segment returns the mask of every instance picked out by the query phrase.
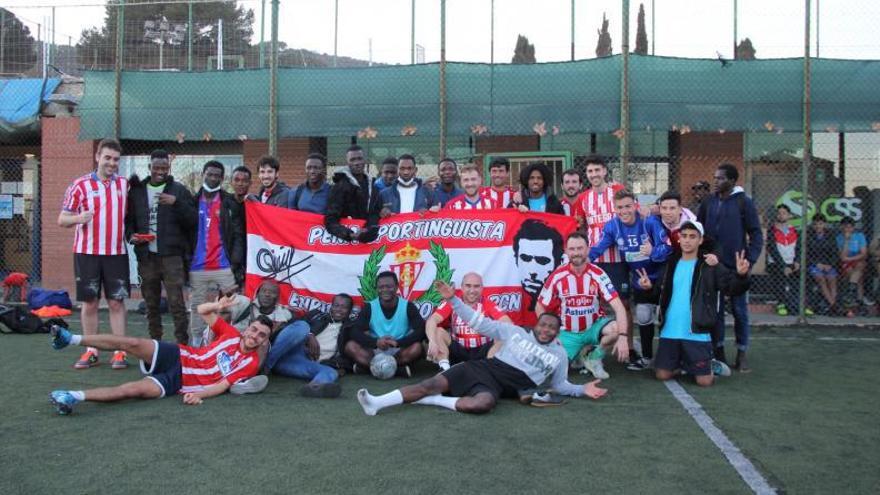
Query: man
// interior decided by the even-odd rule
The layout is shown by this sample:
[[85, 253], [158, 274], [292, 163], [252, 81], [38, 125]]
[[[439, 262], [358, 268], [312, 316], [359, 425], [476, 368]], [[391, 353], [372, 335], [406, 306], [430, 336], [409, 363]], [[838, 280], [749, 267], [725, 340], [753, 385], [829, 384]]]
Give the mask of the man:
[[698, 211], [703, 200], [707, 197], [711, 195], [711, 187], [709, 182], [700, 180], [696, 182], [691, 188], [692, 194], [692, 199], [689, 208], [692, 211]]
[[[757, 212], [752, 199], [747, 197], [743, 189], [735, 184], [740, 176], [735, 166], [729, 163], [721, 163], [714, 173], [715, 193], [705, 198], [701, 204], [696, 218], [706, 229], [705, 236], [714, 242], [713, 251], [717, 253], [722, 264], [729, 270], [736, 270], [735, 254], [745, 249], [747, 259], [752, 267], [760, 255], [763, 244], [763, 234]], [[734, 368], [742, 372], [750, 371], [747, 359], [750, 332], [748, 312], [747, 294], [731, 297], [737, 348], [737, 355]], [[718, 319], [713, 337], [713, 343], [715, 347], [715, 358], [726, 363], [724, 348], [725, 325], [724, 318], [725, 297], [719, 300]]]
[[[208, 292], [215, 289], [225, 289], [237, 284], [234, 271], [244, 272], [244, 234], [241, 230], [241, 206], [232, 195], [223, 190], [224, 167], [221, 163], [211, 160], [203, 166], [203, 184], [193, 201], [198, 213], [198, 223], [191, 243], [194, 247], [190, 269], [190, 283], [191, 287], [190, 300], [191, 308], [195, 308], [206, 301]], [[194, 310], [190, 323], [190, 345], [198, 344], [200, 331]]]
[[668, 243], [674, 251], [680, 253], [680, 249], [678, 241], [679, 229], [684, 222], [696, 220], [696, 216], [687, 208], [681, 207], [681, 195], [674, 191], [666, 191], [659, 197], [657, 202], [659, 209], [659, 213], [662, 225], [666, 231]]
[[328, 313], [318, 309], [312, 310], [301, 319], [290, 323], [277, 334], [270, 348], [265, 368], [279, 375], [297, 378], [310, 381], [301, 390], [302, 396], [320, 398], [331, 398], [340, 396], [341, 388], [337, 381], [349, 362], [342, 354], [345, 342], [348, 338], [353, 322], [350, 318], [353, 302], [352, 297], [343, 293], [334, 297]]
[[279, 302], [280, 288], [274, 280], [266, 279], [260, 284], [255, 293], [253, 302], [243, 295], [238, 294], [233, 297], [233, 303], [230, 307], [231, 323], [237, 330], [242, 331], [261, 316], [265, 316], [273, 322], [273, 331], [287, 324], [293, 317], [292, 313]]
[[278, 175], [280, 168], [280, 164], [277, 158], [273, 156], [264, 156], [259, 159], [257, 166], [258, 172], [258, 177], [261, 183], [261, 187], [257, 197], [260, 202], [275, 206], [284, 206], [283, 202], [286, 198], [286, 193], [288, 189], [285, 183], [279, 180]]
[[549, 313], [542, 316], [533, 332], [510, 323], [494, 321], [477, 312], [455, 296], [454, 288], [438, 280], [436, 284], [442, 296], [451, 303], [453, 311], [480, 333], [489, 338], [504, 342], [501, 349], [494, 358], [466, 361], [418, 384], [401, 388], [380, 396], [373, 396], [365, 389], [360, 389], [356, 395], [366, 415], [372, 416], [385, 408], [405, 403], [437, 406], [460, 412], [479, 414], [490, 412], [501, 397], [519, 397], [522, 390], [539, 387], [548, 382], [555, 393], [574, 397], [585, 396], [598, 400], [608, 391], [598, 387], [599, 379], [580, 386], [568, 382], [568, 368], [564, 348], [556, 338], [559, 333], [560, 321], [558, 317]]
[[[442, 372], [448, 370], [452, 364], [477, 359], [492, 357], [493, 351], [500, 347], [500, 343], [495, 343], [490, 339], [473, 330], [459, 315], [453, 312], [450, 302], [442, 302], [426, 322], [426, 332], [429, 344], [427, 355], [428, 359], [437, 363]], [[471, 272], [462, 277], [461, 288], [461, 299], [477, 312], [499, 321], [512, 322], [489, 298], [483, 296], [482, 276]]]
[[102, 349], [123, 349], [141, 360], [141, 371], [146, 375], [144, 379], [113, 387], [105, 387], [82, 391], [56, 390], [49, 395], [59, 415], [67, 415], [72, 412], [75, 405], [83, 401], [112, 402], [130, 399], [155, 399], [182, 393], [184, 405], [200, 405], [205, 398], [217, 396], [227, 391], [237, 381], [247, 379], [255, 375], [259, 368], [256, 350], [267, 341], [271, 330], [270, 323], [265, 319], [256, 320], [241, 334], [218, 316], [217, 312], [231, 304], [231, 299], [223, 297], [219, 301], [202, 304], [198, 308], [198, 312], [218, 337], [209, 347], [199, 349], [153, 340], [121, 336], [77, 335], [62, 327], [54, 326], [52, 333], [52, 346], [58, 350], [70, 345], [91, 346]]
[[443, 158], [438, 165], [438, 170], [439, 184], [434, 190], [434, 196], [437, 203], [443, 207], [453, 199], [463, 194], [463, 191], [457, 186], [458, 174], [457, 163], [451, 158]]
[[616, 246], [620, 252], [628, 271], [632, 276], [630, 281], [636, 305], [635, 320], [639, 327], [642, 356], [633, 348], [633, 337], [629, 336], [630, 357], [627, 369], [634, 371], [640, 371], [649, 367], [653, 358], [654, 318], [655, 308], [659, 298], [659, 292], [640, 289], [638, 284], [639, 272], [647, 273], [651, 281], [655, 282], [661, 274], [663, 265], [672, 251], [664, 228], [659, 217], [653, 214], [643, 219], [637, 208], [634, 195], [631, 191], [624, 189], [615, 193], [614, 198], [616, 216], [606, 223], [603, 232], [603, 236], [599, 243], [588, 250], [591, 262], [596, 259], [609, 248]]
[[198, 222], [198, 213], [193, 204], [192, 196], [186, 187], [171, 177], [169, 155], [165, 150], [154, 150], [151, 154], [149, 167], [150, 179], [142, 183], [136, 175], [131, 178], [126, 221], [127, 237], [133, 245], [138, 261], [138, 269], [141, 280], [141, 293], [145, 301], [149, 334], [152, 339], [161, 340], [163, 335], [160, 307], [163, 285], [174, 324], [174, 334], [178, 343], [187, 343], [189, 319], [184, 298], [184, 287], [186, 280], [184, 257], [191, 255], [190, 234]]
[[[373, 209], [374, 201], [378, 201], [377, 197], [379, 193], [370, 177], [365, 172], [365, 157], [363, 148], [354, 144], [346, 153], [347, 169], [335, 173], [333, 177], [333, 185], [330, 191], [325, 218], [325, 225], [328, 232], [343, 240], [350, 241], [370, 242], [378, 236], [378, 217]], [[366, 219], [366, 225], [362, 230], [356, 232], [340, 223], [342, 218]]]
[[380, 168], [379, 175], [373, 182], [376, 188], [376, 190], [380, 192], [386, 188], [391, 186], [396, 183], [398, 174], [398, 159], [395, 157], [386, 157]]
[[[130, 292], [129, 266], [124, 231], [129, 185], [128, 180], [117, 175], [122, 148], [116, 140], [106, 139], [99, 142], [95, 156], [96, 170], [77, 179], [68, 187], [57, 222], [62, 228], [75, 228], [74, 247], [74, 270], [76, 281], [76, 299], [82, 302], [81, 319], [84, 334], [90, 336], [98, 334], [98, 305], [103, 291], [109, 309], [110, 325], [113, 335], [124, 336], [126, 327], [126, 311], [124, 303]], [[73, 366], [77, 369], [86, 369], [98, 364], [98, 349], [90, 345]], [[114, 352], [111, 364], [112, 369], [125, 369], [128, 365], [124, 348]]]
[[379, 218], [385, 218], [393, 214], [432, 211], [439, 211], [439, 206], [435, 205], [433, 191], [422, 183], [421, 179], [416, 177], [417, 169], [414, 156], [405, 153], [398, 159], [398, 175], [395, 183], [387, 187], [380, 192], [379, 199], [373, 207], [379, 209]]
[[564, 251], [562, 236], [554, 229], [542, 221], [535, 219], [527, 219], [521, 225], [513, 240], [513, 249], [518, 275], [523, 293], [520, 310], [520, 324], [529, 327], [535, 325], [539, 315], [535, 314], [535, 310], [539, 295], [548, 277], [561, 264]]
[[873, 306], [875, 302], [865, 297], [864, 280], [867, 267], [867, 251], [868, 243], [864, 233], [856, 231], [854, 219], [850, 217], [844, 217], [840, 223], [840, 231], [836, 237], [837, 247], [840, 251], [841, 277], [848, 279], [848, 284], [841, 297], [843, 305], [847, 307], [846, 316], [851, 317], [855, 315], [855, 308], [862, 305]]
[[771, 284], [777, 299], [777, 315], [785, 316], [792, 312], [797, 313], [799, 308], [799, 264], [801, 244], [797, 230], [788, 223], [792, 215], [788, 205], [781, 204], [776, 207], [776, 218], [768, 233], [767, 258], [767, 272], [771, 279]]
[[393, 355], [398, 363], [398, 374], [410, 378], [412, 374], [409, 365], [421, 357], [423, 351], [421, 342], [425, 337], [425, 322], [414, 304], [398, 296], [399, 281], [396, 274], [390, 270], [378, 273], [375, 286], [378, 297], [366, 303], [360, 312], [352, 328], [351, 337], [344, 349], [345, 355], [352, 359], [360, 369], [368, 370], [375, 354], [382, 353]]
[[823, 314], [836, 315], [840, 313], [837, 300], [838, 296], [838, 279], [839, 273], [837, 269], [839, 258], [839, 250], [836, 245], [836, 241], [831, 232], [826, 229], [826, 218], [821, 214], [815, 214], [813, 218], [810, 231], [807, 240], [807, 251], [809, 255], [810, 263], [808, 267], [808, 272], [821, 291], [822, 299], [817, 306]]
[[[707, 388], [714, 383], [714, 375], [729, 376], [731, 371], [723, 361], [713, 359], [713, 349], [710, 335], [714, 328], [718, 310], [717, 301], [720, 293], [731, 295], [745, 293], [749, 283], [747, 276], [750, 265], [743, 252], [735, 254], [736, 272], [731, 272], [722, 264], [711, 266], [706, 263], [699, 250], [703, 240], [703, 226], [697, 221], [687, 221], [680, 227], [681, 254], [675, 253], [668, 260], [660, 289], [660, 319], [662, 326], [659, 344], [654, 364], [656, 378], [664, 381], [673, 378], [680, 369], [695, 377], [696, 383]], [[639, 269], [639, 286], [644, 290], [651, 290], [654, 284], [643, 269]]]
[[[602, 361], [607, 351], [612, 349], [619, 361], [624, 362], [629, 356], [625, 308], [608, 276], [598, 267], [588, 262], [588, 241], [584, 234], [575, 231], [566, 239], [566, 254], [569, 261], [558, 268], [547, 278], [539, 297], [535, 312], [538, 317], [551, 311], [560, 318], [562, 326], [559, 337], [570, 362], [574, 362], [587, 346], [595, 346], [585, 358], [580, 359], [584, 367], [598, 379], [606, 379], [610, 376], [604, 369]], [[609, 304], [616, 315], [614, 319], [606, 317], [600, 305], [601, 300]]]
[[515, 206], [522, 212], [532, 211], [559, 214], [565, 214], [560, 202], [552, 192], [552, 175], [549, 168], [542, 163], [532, 163], [521, 171], [520, 178], [521, 189], [514, 197], [510, 206]]
[[580, 173], [574, 169], [568, 169], [563, 174], [563, 184], [562, 182], [563, 195], [560, 201], [564, 214], [568, 216], [574, 216], [578, 196], [582, 193], [583, 186]]
[[247, 167], [242, 165], [235, 168], [232, 174], [231, 183], [235, 199], [241, 204], [247, 199], [258, 200], [256, 196], [249, 194], [249, 192], [252, 182], [252, 177], [251, 172]]
[[481, 186], [482, 180], [479, 169], [473, 164], [466, 164], [460, 171], [461, 184], [464, 192], [460, 195], [451, 199], [445, 204], [444, 208], [452, 210], [489, 209], [493, 209], [499, 207], [496, 202], [489, 197], [481, 193], [482, 189]]
[[[609, 180], [609, 173], [606, 162], [602, 157], [595, 155], [586, 157], [586, 176], [591, 188], [584, 191], [577, 200], [575, 210], [575, 217], [586, 232], [590, 247], [598, 244], [602, 237], [605, 224], [613, 218], [615, 213], [613, 196], [618, 191], [624, 189], [623, 185]], [[629, 284], [629, 274], [617, 247], [617, 245], [605, 251], [600, 257], [595, 260], [595, 264], [608, 275], [622, 300], [624, 307], [628, 307], [628, 301], [631, 288]], [[626, 317], [627, 324], [626, 329], [630, 328], [632, 320], [627, 312]]]
[[489, 167], [490, 179], [490, 186], [481, 188], [481, 194], [492, 199], [499, 208], [507, 208], [511, 203], [516, 190], [510, 186], [510, 164], [509, 159], [502, 157], [492, 159]]
[[310, 153], [307, 158], [305, 163], [306, 181], [295, 188], [288, 190], [283, 205], [291, 209], [325, 215], [330, 188], [326, 180], [326, 159], [321, 153]]

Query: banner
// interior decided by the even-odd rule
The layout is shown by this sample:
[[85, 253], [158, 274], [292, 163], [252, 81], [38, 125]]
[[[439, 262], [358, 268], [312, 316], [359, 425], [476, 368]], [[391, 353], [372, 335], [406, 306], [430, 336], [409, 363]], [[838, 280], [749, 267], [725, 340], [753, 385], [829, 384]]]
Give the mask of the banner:
[[[378, 239], [366, 244], [341, 240], [326, 231], [322, 216], [248, 201], [246, 208], [247, 222], [247, 257], [246, 294], [252, 297], [257, 287], [267, 277], [280, 284], [280, 303], [289, 305], [294, 312], [305, 312], [315, 308], [327, 311], [334, 295], [344, 292], [352, 296], [357, 306], [376, 297], [375, 284], [377, 274], [389, 269], [398, 275], [400, 295], [416, 304], [424, 317], [429, 316], [442, 299], [432, 285], [438, 279], [459, 285], [464, 274], [474, 271], [483, 277], [484, 293], [516, 322], [529, 322], [528, 314], [533, 311], [535, 298], [547, 276], [563, 262], [563, 239], [577, 227], [573, 218], [559, 215], [538, 213], [521, 213], [513, 209], [428, 212], [395, 215], [380, 221]], [[364, 221], [342, 221], [348, 227], [361, 227]]]

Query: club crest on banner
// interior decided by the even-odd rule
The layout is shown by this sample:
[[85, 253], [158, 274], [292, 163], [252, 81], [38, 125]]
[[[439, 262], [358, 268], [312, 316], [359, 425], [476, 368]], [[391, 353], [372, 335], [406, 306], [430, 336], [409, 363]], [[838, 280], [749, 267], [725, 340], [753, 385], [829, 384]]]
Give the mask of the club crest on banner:
[[[417, 283], [425, 268], [426, 262], [422, 260], [425, 255], [424, 250], [420, 250], [407, 242], [403, 247], [394, 253], [394, 262], [388, 266], [388, 270], [394, 272], [398, 279], [400, 296], [410, 301]], [[436, 306], [441, 302], [442, 298], [434, 287], [433, 282], [440, 279], [450, 284], [454, 271], [450, 265], [449, 257], [442, 245], [432, 241], [426, 255], [431, 256], [436, 271], [435, 278], [431, 282], [428, 287], [414, 302], [419, 303], [429, 303]], [[375, 285], [381, 264], [386, 254], [386, 246], [382, 246], [372, 252], [365, 262], [362, 274], [359, 278], [360, 286], [359, 291], [365, 301], [371, 300], [377, 297]]]

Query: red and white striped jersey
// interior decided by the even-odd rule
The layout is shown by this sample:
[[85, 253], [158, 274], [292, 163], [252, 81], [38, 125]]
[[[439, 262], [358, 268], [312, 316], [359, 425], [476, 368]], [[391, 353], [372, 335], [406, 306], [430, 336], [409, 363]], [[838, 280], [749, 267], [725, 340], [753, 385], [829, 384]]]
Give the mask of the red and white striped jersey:
[[563, 328], [567, 331], [578, 333], [588, 330], [592, 324], [604, 315], [600, 302], [609, 302], [618, 297], [617, 291], [610, 279], [604, 271], [595, 265], [588, 263], [583, 274], [579, 275], [573, 271], [570, 264], [566, 263], [555, 270], [546, 280], [538, 300], [548, 311], [554, 311], [561, 317]]
[[558, 198], [559, 199], [565, 215], [568, 216], [574, 217], [575, 215], [577, 201], [579, 196], [572, 200], [570, 200], [564, 195]]
[[472, 203], [467, 199], [466, 195], [459, 195], [446, 203], [443, 209], [460, 210], [465, 210], [478, 209], [476, 210], [493, 209], [498, 208], [497, 203], [489, 197], [480, 195], [476, 203]]
[[259, 361], [257, 351], [243, 353], [240, 347], [241, 335], [230, 323], [218, 318], [211, 328], [215, 335], [214, 341], [207, 347], [195, 348], [184, 345], [179, 345], [180, 351], [182, 386], [180, 393], [187, 393], [200, 391], [224, 380], [231, 385], [238, 381], [246, 379], [256, 375], [259, 369]]
[[[453, 313], [452, 306], [448, 301], [444, 301], [440, 306], [438, 306], [434, 313], [442, 318], [440, 326], [450, 329], [450, 335], [462, 346], [468, 349], [477, 348], [491, 342], [491, 339], [482, 335], [475, 331], [463, 320], [459, 318], [457, 314]], [[486, 316], [494, 320], [498, 320], [505, 316], [490, 299], [483, 297], [481, 302], [470, 306], [477, 312], [482, 313]]]
[[497, 191], [491, 187], [480, 187], [480, 195], [491, 198], [494, 201], [498, 208], [507, 208], [510, 204], [516, 191], [515, 189], [508, 187], [501, 192]]
[[[591, 188], [583, 192], [576, 201], [575, 210], [575, 217], [583, 218], [590, 246], [595, 246], [601, 241], [605, 224], [615, 216], [615, 211], [613, 197], [616, 192], [625, 188], [622, 184], [611, 182], [601, 193]], [[621, 262], [622, 259], [616, 246], [612, 246], [601, 255], [595, 262], [602, 263]]]
[[75, 180], [66, 191], [62, 207], [64, 211], [77, 214], [87, 211], [95, 212], [93, 219], [85, 224], [75, 225], [74, 253], [96, 255], [127, 255], [124, 236], [124, 221], [127, 208], [127, 197], [129, 186], [127, 178], [115, 175], [104, 182], [93, 172]]

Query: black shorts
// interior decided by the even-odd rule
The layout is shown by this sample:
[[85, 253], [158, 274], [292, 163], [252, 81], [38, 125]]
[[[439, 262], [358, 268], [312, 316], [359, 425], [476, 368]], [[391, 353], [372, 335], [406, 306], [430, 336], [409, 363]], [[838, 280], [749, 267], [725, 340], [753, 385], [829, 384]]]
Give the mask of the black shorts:
[[462, 362], [442, 373], [449, 383], [449, 395], [456, 397], [473, 396], [481, 392], [489, 392], [496, 400], [502, 397], [518, 398], [520, 390], [533, 388], [537, 386], [525, 373], [495, 358]]
[[607, 274], [618, 293], [618, 294], [621, 299], [628, 299], [631, 291], [630, 282], [630, 275], [628, 267], [625, 262], [619, 262], [615, 263], [595, 263], [595, 265], [602, 269]]
[[660, 281], [658, 280], [649, 291], [644, 290], [636, 287], [632, 292], [634, 302], [637, 304], [651, 304], [655, 305], [659, 303], [660, 290], [659, 289]]
[[492, 346], [492, 341], [486, 344], [475, 348], [466, 348], [454, 339], [449, 346], [449, 358], [451, 363], [454, 364], [467, 361], [483, 359], [487, 358], [488, 353]]
[[712, 374], [711, 361], [713, 357], [713, 351], [711, 342], [701, 342], [689, 340], [660, 338], [659, 343], [654, 359], [654, 368], [672, 371], [679, 369], [683, 369], [689, 374], [696, 376], [703, 376]]
[[154, 340], [154, 349], [151, 361], [148, 364], [141, 360], [140, 367], [142, 372], [162, 389], [162, 393], [161, 397], [169, 396], [177, 394], [182, 385], [182, 370], [180, 358], [180, 348], [175, 344]]
[[128, 255], [93, 255], [74, 253], [74, 267], [76, 286], [76, 297], [78, 301], [88, 302], [102, 298], [102, 289], [106, 299], [123, 300], [129, 297], [130, 291], [130, 283]]

